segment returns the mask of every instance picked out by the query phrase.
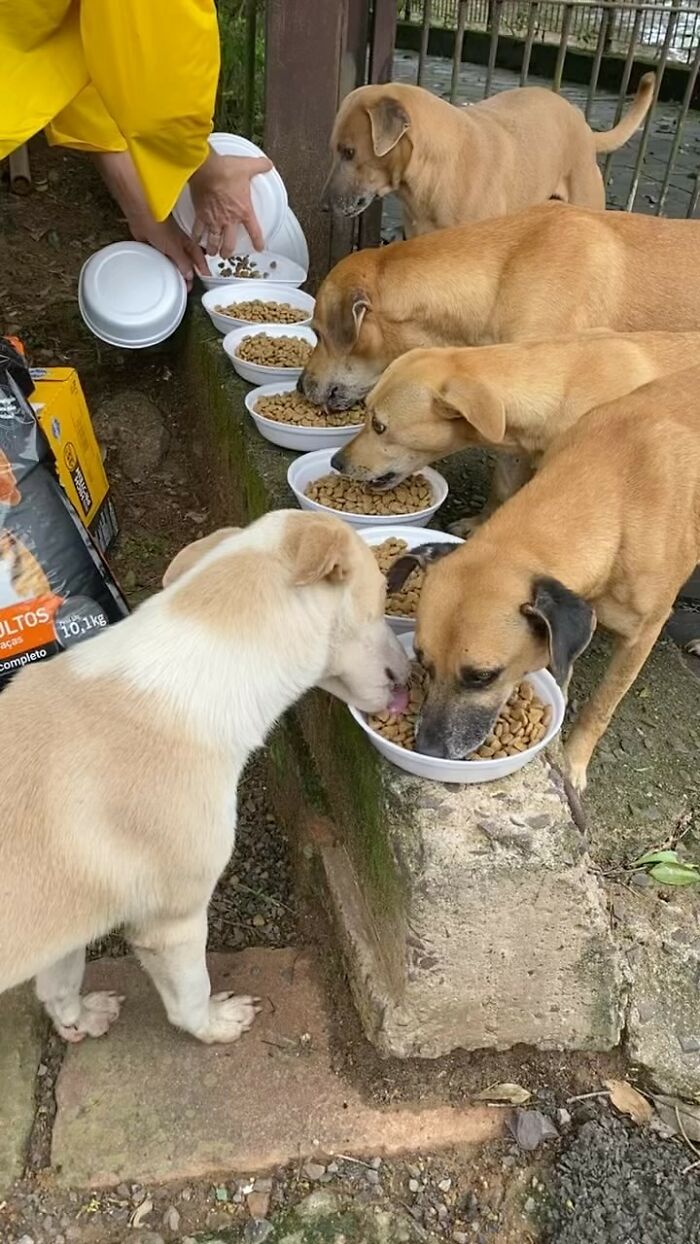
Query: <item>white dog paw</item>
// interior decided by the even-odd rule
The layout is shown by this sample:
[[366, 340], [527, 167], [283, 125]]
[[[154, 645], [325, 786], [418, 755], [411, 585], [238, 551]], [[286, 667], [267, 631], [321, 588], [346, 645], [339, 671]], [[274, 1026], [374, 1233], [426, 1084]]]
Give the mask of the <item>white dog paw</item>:
[[113, 1022], [118, 1018], [123, 997], [112, 992], [105, 991], [89, 993], [80, 998], [80, 1010], [77, 1020], [69, 1025], [65, 1025], [56, 1020], [55, 1027], [60, 1036], [69, 1043], [77, 1043], [83, 1040], [86, 1036], [99, 1037], [106, 1034]]
[[478, 514], [463, 519], [449, 525], [448, 529], [449, 533], [466, 540], [483, 522], [482, 516]]
[[212, 995], [209, 1002], [209, 1018], [206, 1028], [194, 1034], [205, 1043], [230, 1043], [236, 1041], [242, 1034], [250, 1029], [260, 1008], [259, 999], [248, 996], [235, 996], [227, 992]]
[[700, 638], [696, 638], [685, 644], [685, 651], [693, 655], [700, 657]]
[[566, 776], [576, 794], [580, 796], [585, 792], [587, 785], [587, 764], [580, 762], [568, 760], [566, 766]]

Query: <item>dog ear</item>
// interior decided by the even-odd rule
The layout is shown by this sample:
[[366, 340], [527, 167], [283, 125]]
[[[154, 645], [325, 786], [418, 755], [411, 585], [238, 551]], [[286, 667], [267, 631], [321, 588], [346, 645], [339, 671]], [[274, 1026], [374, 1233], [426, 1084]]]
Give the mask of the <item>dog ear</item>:
[[410, 119], [406, 111], [398, 101], [390, 97], [384, 97], [367, 109], [370, 122], [373, 148], [375, 155], [380, 158], [389, 153], [398, 143], [410, 126]]
[[589, 644], [596, 626], [596, 616], [594, 611], [583, 598], [572, 592], [556, 579], [542, 578], [533, 582], [533, 600], [521, 605], [521, 611], [537, 632], [546, 638], [549, 649], [549, 668], [557, 682], [564, 690], [568, 686], [573, 664]]
[[505, 404], [499, 395], [489, 385], [470, 379], [456, 376], [444, 382], [438, 393], [439, 398], [454, 412], [471, 424], [486, 441], [495, 444], [501, 443], [504, 439], [506, 430], [506, 417]]
[[459, 547], [459, 542], [435, 542], [418, 546], [394, 562], [387, 573], [387, 589], [390, 594], [401, 589], [411, 573], [417, 568], [425, 569], [434, 562], [444, 557]]
[[172, 560], [165, 571], [161, 585], [165, 588], [175, 582], [191, 569], [208, 553], [224, 540], [237, 532], [240, 528], [230, 527], [220, 529], [185, 546]]
[[337, 583], [347, 578], [351, 570], [353, 532], [342, 520], [336, 520], [304, 515], [292, 522], [283, 548], [291, 563], [291, 577], [293, 585], [298, 587], [309, 586], [322, 580]]
[[357, 340], [365, 314], [372, 309], [368, 294], [361, 290], [356, 290], [348, 295], [343, 293], [337, 301], [329, 317], [328, 328], [334, 342], [339, 348], [351, 350]]

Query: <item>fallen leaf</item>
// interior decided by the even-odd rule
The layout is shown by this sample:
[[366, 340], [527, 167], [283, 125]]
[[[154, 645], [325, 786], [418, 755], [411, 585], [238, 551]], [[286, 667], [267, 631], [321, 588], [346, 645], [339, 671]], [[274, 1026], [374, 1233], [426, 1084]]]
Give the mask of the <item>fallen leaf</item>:
[[637, 868], [647, 864], [654, 864], [664, 862], [678, 863], [678, 853], [674, 850], [659, 850], [645, 853], [633, 862], [632, 867]]
[[558, 1138], [559, 1134], [551, 1119], [538, 1110], [525, 1110], [518, 1107], [513, 1112], [507, 1122], [509, 1130], [520, 1147], [526, 1151], [533, 1151], [544, 1141], [551, 1138]]
[[476, 1096], [476, 1100], [520, 1106], [530, 1099], [531, 1095], [530, 1091], [517, 1084], [505, 1082], [493, 1085], [483, 1090]]
[[679, 1123], [679, 1117], [687, 1137], [690, 1141], [700, 1142], [700, 1106], [695, 1106], [675, 1097], [663, 1095], [654, 1095], [654, 1102], [660, 1117], [674, 1135], [683, 1135]]
[[653, 866], [650, 870], [650, 875], [660, 884], [670, 886], [683, 886], [700, 883], [700, 872], [695, 864], [687, 866], [678, 863], [662, 862]]
[[153, 1202], [150, 1197], [146, 1197], [140, 1205], [136, 1209], [132, 1215], [130, 1221], [131, 1227], [136, 1228], [140, 1227], [143, 1221], [153, 1210]]
[[604, 1081], [605, 1087], [609, 1090], [611, 1102], [619, 1112], [630, 1116], [634, 1122], [641, 1125], [650, 1122], [653, 1116], [653, 1108], [646, 1098], [631, 1085], [627, 1081], [611, 1079]]

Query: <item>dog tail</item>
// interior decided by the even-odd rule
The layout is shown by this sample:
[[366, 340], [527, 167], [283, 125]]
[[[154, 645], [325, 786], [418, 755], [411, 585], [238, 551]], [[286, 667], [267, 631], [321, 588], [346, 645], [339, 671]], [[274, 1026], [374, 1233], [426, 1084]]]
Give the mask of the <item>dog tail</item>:
[[595, 132], [595, 148], [597, 153], [608, 153], [617, 150], [629, 140], [641, 125], [648, 111], [651, 104], [656, 84], [656, 75], [650, 71], [641, 78], [635, 98], [628, 112], [613, 129], [607, 131]]

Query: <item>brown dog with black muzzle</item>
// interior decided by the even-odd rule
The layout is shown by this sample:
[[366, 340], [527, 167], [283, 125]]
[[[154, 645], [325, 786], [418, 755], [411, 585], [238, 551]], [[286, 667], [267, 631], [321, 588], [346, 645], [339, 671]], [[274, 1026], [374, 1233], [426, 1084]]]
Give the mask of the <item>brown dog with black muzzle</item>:
[[617, 332], [700, 330], [700, 221], [667, 219], [618, 212], [600, 213], [562, 204], [548, 204], [508, 217], [481, 222], [346, 256], [328, 275], [319, 288], [312, 322], [318, 339], [298, 386], [313, 403], [343, 410], [364, 397], [391, 361], [415, 347], [483, 345], [577, 333], [602, 328]]
[[[615, 636], [615, 649], [602, 680], [579, 713], [564, 747], [569, 778], [579, 792], [585, 788], [589, 761], [615, 710], [641, 670], [673, 606], [676, 595], [700, 558], [700, 366], [646, 385], [589, 415], [557, 440], [547, 452], [536, 475], [463, 544], [428, 569], [417, 612], [416, 650], [429, 675], [428, 692], [417, 735], [417, 750], [455, 760], [481, 745], [510, 693], [526, 674], [546, 665], [566, 690], [574, 661], [586, 647], [598, 621]], [[420, 560], [420, 552], [397, 562], [390, 589]], [[440, 556], [445, 546], [429, 546], [428, 555]]]
[[581, 111], [555, 92], [538, 87], [514, 88], [467, 107], [456, 107], [418, 86], [396, 83], [362, 86], [351, 92], [341, 103], [331, 138], [333, 164], [323, 195], [332, 210], [346, 216], [358, 216], [376, 199], [394, 191], [401, 201], [405, 235], [409, 237], [467, 222], [507, 215], [554, 198], [598, 210], [605, 208], [605, 190], [596, 155], [616, 150], [626, 142], [642, 123], [653, 98], [656, 77], [651, 73], [643, 76], [629, 112], [611, 131], [593, 132]]
[[626, 334], [597, 331], [586, 335], [472, 348], [413, 349], [392, 362], [368, 395], [366, 423], [362, 431], [332, 457], [333, 468], [346, 475], [388, 489], [435, 460], [478, 444], [499, 451], [491, 499], [483, 512], [452, 527], [457, 534], [464, 535], [531, 477], [532, 469], [553, 441], [588, 412], [658, 378], [682, 370], [700, 361], [700, 333], [644, 333]]

